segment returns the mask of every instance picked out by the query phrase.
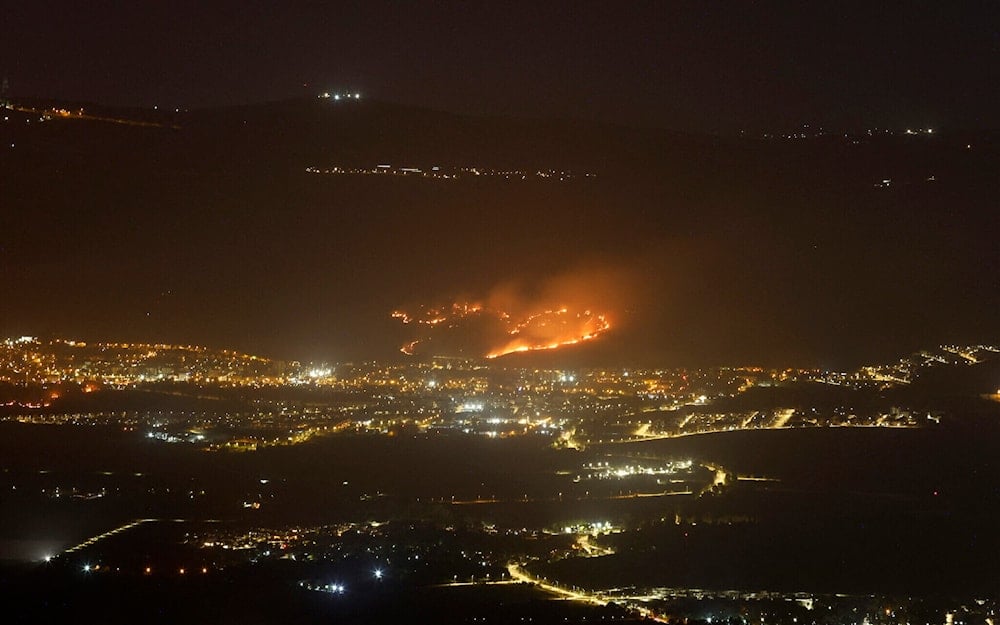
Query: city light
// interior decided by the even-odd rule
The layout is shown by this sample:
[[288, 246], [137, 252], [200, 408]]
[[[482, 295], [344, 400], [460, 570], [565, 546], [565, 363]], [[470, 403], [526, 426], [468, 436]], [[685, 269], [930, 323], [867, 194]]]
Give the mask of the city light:
[[1000, 105], [1000, 0], [950, 3], [591, 3], [129, 3], [123, 12], [91, 3], [18, 3], [4, 14], [0, 107], [0, 595], [0, 623], [126, 622], [283, 624], [297, 622], [565, 625], [1000, 625], [1000, 323]]

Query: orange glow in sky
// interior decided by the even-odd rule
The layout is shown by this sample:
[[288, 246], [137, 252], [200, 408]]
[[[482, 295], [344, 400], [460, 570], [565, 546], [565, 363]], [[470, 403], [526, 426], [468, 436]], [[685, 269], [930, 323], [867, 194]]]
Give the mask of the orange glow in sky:
[[[574, 310], [565, 306], [537, 311], [521, 315], [475, 303], [457, 302], [448, 306], [422, 309], [413, 314], [400, 310], [392, 312], [391, 316], [408, 325], [427, 326], [425, 335], [438, 329], [453, 328], [475, 317], [487, 318], [499, 324], [503, 329], [503, 336], [482, 356], [492, 359], [510, 354], [541, 350], [551, 350], [596, 339], [611, 329], [612, 325], [606, 314], [593, 312], [589, 310]], [[400, 351], [408, 355], [414, 355], [422, 339], [417, 338], [402, 345]]]

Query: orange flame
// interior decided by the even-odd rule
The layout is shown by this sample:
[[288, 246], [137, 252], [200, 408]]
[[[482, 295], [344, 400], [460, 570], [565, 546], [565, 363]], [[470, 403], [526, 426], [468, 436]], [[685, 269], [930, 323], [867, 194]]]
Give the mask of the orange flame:
[[409, 342], [400, 347], [400, 352], [410, 356], [414, 355], [416, 347], [420, 342], [419, 338]]
[[[516, 325], [508, 334], [515, 336], [525, 332], [536, 337], [535, 339], [518, 337], [501, 347], [486, 354], [485, 358], [492, 359], [514, 353], [542, 350], [550, 350], [577, 344], [597, 338], [612, 327], [606, 316], [602, 314], [594, 315], [589, 311], [576, 314], [572, 323], [567, 323], [562, 319], [570, 315], [565, 307], [557, 310], [534, 314], [524, 321]], [[558, 328], [554, 336], [549, 332], [554, 320], [562, 327]]]
[[467, 299], [453, 299], [442, 305], [392, 311], [391, 316], [414, 330], [409, 342], [401, 347], [402, 352], [409, 354], [432, 350], [463, 355], [476, 354], [493, 360], [509, 354], [556, 349], [597, 340], [612, 329], [627, 323], [638, 284], [632, 271], [618, 266], [590, 266], [547, 277], [530, 280], [513, 280], [496, 284], [486, 294]]
[[[404, 311], [393, 311], [390, 315], [405, 324], [418, 324], [434, 328], [439, 326], [453, 328], [463, 321], [477, 315], [487, 316], [500, 324], [505, 336], [512, 337], [486, 353], [484, 358], [493, 359], [509, 354], [540, 350], [551, 350], [593, 340], [610, 330], [612, 326], [606, 314], [594, 314], [591, 310], [574, 312], [567, 306], [519, 315], [503, 310], [487, 307], [478, 303], [455, 302], [449, 306], [422, 309], [419, 314], [412, 315]], [[417, 346], [423, 339], [418, 338], [401, 346], [400, 351], [408, 355], [414, 355]]]

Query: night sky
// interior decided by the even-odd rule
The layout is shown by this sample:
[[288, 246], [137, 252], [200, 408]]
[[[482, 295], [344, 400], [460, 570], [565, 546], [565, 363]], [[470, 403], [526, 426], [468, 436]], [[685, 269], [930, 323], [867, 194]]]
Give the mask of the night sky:
[[807, 124], [837, 129], [877, 126], [996, 127], [1000, 124], [1000, 4], [988, 2], [779, 3], [775, 2], [525, 3], [295, 3], [250, 1], [225, 3], [75, 2], [5, 3], [0, 21], [0, 66], [16, 94], [145, 106], [196, 107], [265, 101], [341, 88], [356, 89], [380, 99], [467, 113], [567, 117], [707, 132], [780, 131]]

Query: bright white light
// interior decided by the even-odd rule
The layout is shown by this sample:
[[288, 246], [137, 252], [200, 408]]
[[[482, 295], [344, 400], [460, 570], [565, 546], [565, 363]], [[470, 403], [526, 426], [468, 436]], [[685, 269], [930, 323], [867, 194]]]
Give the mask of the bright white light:
[[51, 561], [52, 557], [51, 555], [47, 555], [45, 556], [44, 557], [44, 561], [47, 563]]
[[83, 566], [83, 571], [86, 572], [90, 572], [91, 568], [89, 564], [87, 564]]
[[375, 569], [374, 572], [374, 577], [380, 581], [383, 577], [383, 571], [380, 569]]

